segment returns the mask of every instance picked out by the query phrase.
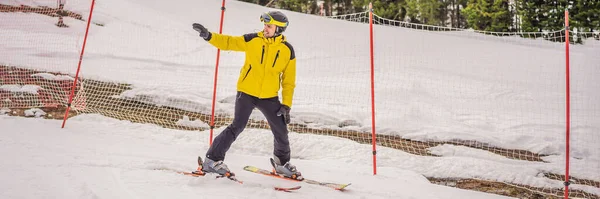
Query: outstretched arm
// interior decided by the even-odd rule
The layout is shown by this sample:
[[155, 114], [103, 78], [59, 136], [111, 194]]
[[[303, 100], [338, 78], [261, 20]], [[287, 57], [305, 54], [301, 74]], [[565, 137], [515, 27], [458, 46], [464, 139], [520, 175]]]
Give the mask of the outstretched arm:
[[193, 29], [199, 32], [201, 37], [217, 48], [223, 50], [242, 51], [246, 51], [246, 42], [243, 36], [232, 36], [209, 32], [203, 25], [196, 23], [193, 24]]
[[246, 49], [246, 42], [243, 36], [232, 36], [215, 33], [211, 33], [211, 36], [207, 39], [206, 40], [211, 44], [219, 49], [224, 50], [241, 51], [245, 51]]

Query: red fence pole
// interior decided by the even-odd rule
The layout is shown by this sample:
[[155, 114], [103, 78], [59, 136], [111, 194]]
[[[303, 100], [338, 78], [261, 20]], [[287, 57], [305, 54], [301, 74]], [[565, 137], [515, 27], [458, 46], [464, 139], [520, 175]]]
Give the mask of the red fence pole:
[[93, 12], [95, 1], [96, 0], [92, 0], [89, 17], [88, 18], [86, 30], [83, 43], [82, 48], [79, 59], [79, 61], [74, 81], [71, 90], [69, 98], [63, 121], [61, 128], [64, 128], [70, 109], [77, 83], [83, 57], [87, 39], [88, 34]]
[[374, 44], [373, 39], [373, 12], [372, 3], [370, 3], [369, 6], [369, 15], [370, 37], [370, 54], [371, 76], [371, 92], [372, 120], [372, 130], [373, 162], [373, 174], [376, 175], [377, 173], [376, 168], [376, 141], [375, 114], [375, 110], [374, 77], [374, 52], [373, 48]]
[[[213, 137], [213, 130], [215, 126], [214, 123], [214, 117], [216, 96], [216, 92], [218, 75], [218, 71], [220, 56], [220, 49], [217, 50], [216, 63], [214, 77], [213, 95], [212, 102], [211, 115], [210, 128], [210, 132], [209, 145], [212, 145]], [[222, 1], [220, 25], [219, 31], [220, 35], [222, 32], [224, 16], [225, 8], [225, 0]]]
[[569, 191], [568, 187], [570, 183], [569, 177], [570, 153], [570, 72], [569, 49], [569, 15], [568, 10], [565, 10], [565, 37], [566, 59], [566, 148], [566, 158], [565, 177], [564, 186], [565, 184], [564, 199], [568, 199]]

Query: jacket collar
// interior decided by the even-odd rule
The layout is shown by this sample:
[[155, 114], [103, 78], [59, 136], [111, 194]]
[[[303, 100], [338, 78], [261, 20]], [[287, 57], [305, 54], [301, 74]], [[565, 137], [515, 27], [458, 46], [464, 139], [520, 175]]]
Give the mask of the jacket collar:
[[264, 37], [264, 33], [261, 31], [262, 32], [258, 32], [258, 36], [263, 39], [264, 42], [268, 44], [275, 44], [282, 43], [286, 41], [286, 39], [284, 35], [280, 35], [272, 38], [268, 38]]

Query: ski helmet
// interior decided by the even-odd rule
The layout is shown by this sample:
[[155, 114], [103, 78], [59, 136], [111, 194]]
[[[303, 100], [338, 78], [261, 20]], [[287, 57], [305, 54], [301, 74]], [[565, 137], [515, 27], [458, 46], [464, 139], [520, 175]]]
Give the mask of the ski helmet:
[[289, 23], [288, 19], [282, 12], [278, 11], [268, 11], [270, 12], [263, 13], [260, 18], [261, 22], [263, 22], [266, 24], [274, 24], [276, 27], [275, 35], [279, 35], [285, 31]]

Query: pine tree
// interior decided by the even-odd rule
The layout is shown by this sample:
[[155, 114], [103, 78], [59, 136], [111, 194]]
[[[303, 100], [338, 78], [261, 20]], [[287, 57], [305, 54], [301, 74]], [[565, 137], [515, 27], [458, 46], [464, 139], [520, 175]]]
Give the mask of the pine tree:
[[402, 21], [406, 21], [408, 17], [408, 4], [407, 0], [403, 0], [399, 1], [399, 9], [400, 7], [399, 14], [400, 15], [399, 17]]
[[257, 4], [258, 3], [260, 5], [265, 6], [268, 2], [269, 4], [269, 0], [258, 0]]
[[509, 9], [509, 4], [508, 0], [495, 0], [492, 5], [490, 14], [491, 18], [491, 26], [485, 29], [489, 31], [500, 32], [508, 32], [510, 28], [511, 26], [512, 28], [512, 18], [511, 13]]
[[542, 5], [542, 9], [543, 13], [548, 17], [543, 18], [545, 19], [539, 20], [543, 30], [551, 31], [555, 31], [560, 30], [564, 28], [564, 12], [567, 7], [567, 0], [545, 0], [544, 4]]
[[420, 21], [425, 24], [432, 25], [440, 25], [441, 21], [440, 16], [440, 7], [442, 7], [442, 4], [437, 0], [419, 0], [418, 3], [418, 11], [420, 15]]
[[332, 1], [330, 0], [324, 0], [324, 5], [323, 3], [325, 14], [325, 16], [332, 16], [332, 9], [331, 11]]
[[344, 12], [344, 14], [348, 14], [355, 13], [354, 8], [353, 10], [352, 0], [343, 0]]
[[488, 0], [469, 0], [467, 7], [463, 10], [463, 14], [465, 14], [467, 19], [468, 27], [472, 28], [476, 30], [486, 30], [491, 24], [491, 16], [490, 12], [491, 10], [491, 6]]
[[303, 12], [303, 7], [302, 0], [280, 0], [276, 3], [278, 4], [279, 8], [292, 11], [299, 12]]
[[398, 11], [400, 10], [398, 2], [394, 0], [377, 0], [373, 2], [373, 10], [375, 14], [383, 18], [391, 19], [396, 20], [400, 20], [400, 16]]
[[317, 0], [309, 0], [308, 3], [309, 4], [308, 7], [307, 13], [312, 14], [318, 14], [320, 10], [320, 9], [317, 3]]
[[590, 21], [590, 26], [591, 31], [593, 31], [595, 30], [600, 32], [600, 2], [596, 1], [591, 4], [594, 4], [590, 6], [589, 15], [591, 20]]
[[439, 22], [438, 25], [446, 27], [452, 22], [449, 22], [452, 7], [450, 7], [451, 1], [455, 1], [453, 0], [439, 0], [439, 5], [437, 11], [437, 16], [435, 16], [439, 19], [437, 21]]
[[356, 13], [361, 12], [368, 11], [368, 5], [370, 1], [368, 0], [352, 0], [352, 4], [354, 12]]
[[590, 32], [594, 30], [600, 30], [600, 2], [596, 1], [577, 1], [571, 6], [573, 7], [569, 10], [570, 14], [570, 27], [576, 28], [580, 31]]
[[340, 15], [345, 14], [344, 10], [343, 1], [345, 0], [330, 0], [333, 2], [331, 2], [333, 6], [334, 12], [335, 10], [335, 15]]
[[466, 27], [466, 20], [465, 16], [461, 14], [462, 10], [463, 9], [467, 7], [467, 4], [468, 0], [450, 0], [449, 3], [449, 11], [450, 23], [450, 27], [457, 28], [462, 28]]
[[418, 6], [418, 0], [406, 0], [406, 17], [407, 17], [409, 22], [414, 23], [419, 23], [421, 22], [419, 18], [420, 14]]
[[[336, 14], [347, 14], [367, 11], [369, 2], [373, 1], [374, 12], [381, 17], [396, 20], [460, 28], [471, 28], [479, 30], [496, 31], [522, 31], [529, 32], [558, 31], [564, 29], [564, 10], [569, 7], [570, 17], [570, 26], [580, 31], [600, 31], [600, 0], [594, 0], [323, 0], [325, 14], [331, 17], [333, 8]], [[273, 2], [273, 7], [299, 12], [314, 14], [320, 13], [320, 8], [316, 0], [240, 0], [246, 2], [263, 5]]]
[[[462, 10], [458, 10], [458, 15], [459, 24], [462, 28], [466, 28], [467, 26], [467, 19], [465, 15], [462, 15]], [[459, 0], [459, 3], [463, 10], [464, 9], [467, 7], [468, 0]]]
[[541, 21], [547, 18], [543, 13], [541, 9], [542, 5], [544, 4], [544, 0], [516, 0], [516, 8], [520, 25], [519, 26], [522, 32], [541, 32], [542, 30]]

